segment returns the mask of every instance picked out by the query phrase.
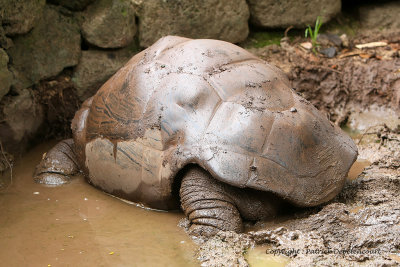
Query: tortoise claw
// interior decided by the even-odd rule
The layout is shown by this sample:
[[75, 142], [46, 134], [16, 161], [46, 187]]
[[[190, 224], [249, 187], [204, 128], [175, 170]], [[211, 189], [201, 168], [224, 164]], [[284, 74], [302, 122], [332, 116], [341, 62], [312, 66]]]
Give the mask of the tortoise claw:
[[69, 182], [70, 180], [70, 178], [68, 176], [56, 173], [43, 173], [34, 177], [34, 180], [36, 183], [49, 185], [51, 186], [55, 186], [65, 184]]

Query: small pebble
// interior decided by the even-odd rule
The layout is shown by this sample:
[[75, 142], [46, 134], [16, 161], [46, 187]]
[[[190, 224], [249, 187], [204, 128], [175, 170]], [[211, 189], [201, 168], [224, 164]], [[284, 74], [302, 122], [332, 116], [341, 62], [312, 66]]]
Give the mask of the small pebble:
[[297, 112], [297, 109], [293, 107], [289, 110], [292, 112]]
[[33, 192], [34, 195], [39, 195], [41, 193], [39, 192]]
[[290, 240], [297, 240], [299, 237], [298, 233], [293, 232], [292, 231], [289, 235]]
[[89, 199], [85, 197], [84, 200], [87, 201]]
[[329, 58], [333, 58], [336, 54], [337, 52], [335, 47], [328, 47], [330, 48], [321, 49], [320, 52], [321, 53], [327, 57]]

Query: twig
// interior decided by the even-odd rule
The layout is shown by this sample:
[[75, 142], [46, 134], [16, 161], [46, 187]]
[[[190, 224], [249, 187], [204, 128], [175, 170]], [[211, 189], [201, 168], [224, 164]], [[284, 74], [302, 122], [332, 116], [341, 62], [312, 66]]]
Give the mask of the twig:
[[284, 33], [284, 37], [287, 37], [288, 32], [294, 27], [292, 25], [290, 26], [286, 29]]
[[7, 158], [3, 149], [2, 143], [0, 140], [0, 146], [1, 152], [4, 158], [10, 169], [10, 183], [8, 187], [10, 187], [12, 185], [13, 179], [13, 167], [12, 165]]
[[318, 66], [319, 68], [334, 72], [339, 73], [337, 74], [341, 74], [343, 73], [339, 71], [329, 67], [322, 66]]
[[382, 124], [377, 124], [379, 125], [375, 125], [371, 126], [365, 130], [363, 134], [361, 136], [357, 144], [358, 145], [360, 144], [363, 138], [368, 132], [369, 130], [375, 127], [381, 126], [385, 126]]

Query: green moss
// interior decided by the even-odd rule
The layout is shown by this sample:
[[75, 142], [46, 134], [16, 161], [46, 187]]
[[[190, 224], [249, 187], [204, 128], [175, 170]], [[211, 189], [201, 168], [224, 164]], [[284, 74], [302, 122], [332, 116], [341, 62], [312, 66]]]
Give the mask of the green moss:
[[361, 134], [360, 131], [357, 130], [350, 127], [346, 124], [346, 125], [341, 126], [341, 129], [351, 137], [354, 138], [359, 138]]
[[327, 32], [334, 33], [339, 35], [344, 33], [348, 35], [349, 36], [355, 36], [357, 33], [360, 27], [360, 23], [356, 16], [351, 14], [342, 13], [341, 15], [340, 15], [336, 18], [332, 19], [329, 23], [325, 24], [324, 25], [322, 33]]
[[129, 12], [125, 9], [127, 8], [122, 8], [121, 12], [124, 17], [127, 17], [128, 13]]
[[246, 48], [254, 47], [259, 48], [274, 44], [279, 45], [280, 45], [280, 41], [284, 36], [284, 32], [282, 31], [257, 31], [255, 32], [251, 32], [247, 39], [242, 45]]

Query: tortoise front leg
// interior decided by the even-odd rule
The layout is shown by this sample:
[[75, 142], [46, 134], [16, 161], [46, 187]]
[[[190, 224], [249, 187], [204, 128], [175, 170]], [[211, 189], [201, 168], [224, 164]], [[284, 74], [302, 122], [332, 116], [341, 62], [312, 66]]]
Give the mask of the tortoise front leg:
[[230, 196], [225, 184], [215, 180], [208, 172], [199, 167], [191, 167], [183, 177], [180, 190], [181, 205], [184, 212], [190, 221], [191, 225], [189, 229], [189, 235], [204, 236], [208, 237], [215, 235], [219, 230], [241, 232], [243, 227], [241, 218], [238, 210], [233, 200]]
[[189, 230], [191, 235], [208, 237], [216, 234], [219, 230], [241, 232], [243, 231], [242, 218], [252, 221], [270, 219], [276, 216], [278, 212], [286, 203], [271, 193], [245, 188], [238, 188], [218, 181], [211, 176], [208, 172], [197, 166], [193, 166], [184, 174], [181, 185], [180, 191], [181, 205], [184, 212], [191, 224]]
[[74, 150], [74, 143], [73, 139], [67, 139], [60, 142], [49, 151], [45, 155], [41, 161], [39, 165], [37, 165], [34, 175], [35, 182], [50, 185], [60, 185], [66, 183], [70, 180], [70, 176], [75, 174], [79, 172], [79, 168]]

